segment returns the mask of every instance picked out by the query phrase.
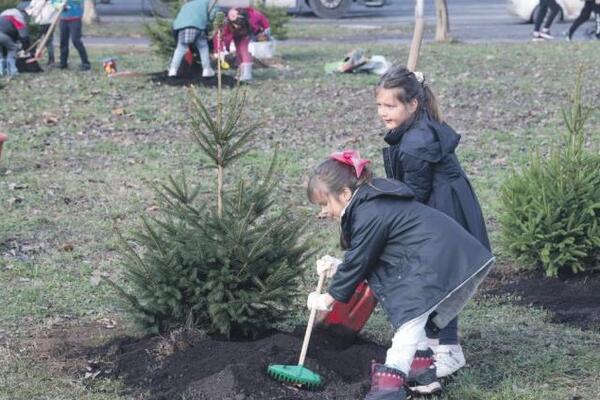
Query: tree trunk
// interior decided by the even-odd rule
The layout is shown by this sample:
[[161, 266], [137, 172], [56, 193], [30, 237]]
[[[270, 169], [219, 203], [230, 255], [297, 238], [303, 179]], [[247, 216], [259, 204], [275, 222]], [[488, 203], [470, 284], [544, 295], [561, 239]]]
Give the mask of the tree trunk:
[[224, 169], [222, 163], [222, 148], [219, 143], [217, 146], [217, 212], [220, 219], [223, 215], [223, 187]]
[[435, 41], [440, 42], [448, 41], [450, 37], [450, 30], [448, 12], [447, 0], [435, 0], [436, 8], [436, 21], [437, 19], [436, 27]]
[[409, 70], [414, 72], [416, 68], [424, 31], [425, 24], [424, 15], [424, 0], [415, 0], [415, 25], [413, 37], [410, 49], [408, 58], [407, 67]]
[[99, 22], [99, 18], [97, 13], [96, 8], [95, 0], [85, 0], [84, 3], [84, 10], [82, 18], [82, 22], [87, 25], [90, 25]]

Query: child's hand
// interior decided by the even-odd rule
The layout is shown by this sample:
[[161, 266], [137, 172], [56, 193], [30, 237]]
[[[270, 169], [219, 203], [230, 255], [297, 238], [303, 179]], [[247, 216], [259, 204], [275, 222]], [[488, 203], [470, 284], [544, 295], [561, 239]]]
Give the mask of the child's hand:
[[313, 292], [309, 294], [307, 301], [307, 307], [312, 310], [313, 309], [320, 311], [330, 311], [334, 300], [329, 294], [325, 293], [321, 294], [316, 292]]
[[319, 276], [325, 273], [327, 277], [330, 278], [336, 273], [338, 265], [342, 263], [342, 261], [336, 258], [329, 255], [327, 255], [316, 261], [317, 269], [317, 273]]

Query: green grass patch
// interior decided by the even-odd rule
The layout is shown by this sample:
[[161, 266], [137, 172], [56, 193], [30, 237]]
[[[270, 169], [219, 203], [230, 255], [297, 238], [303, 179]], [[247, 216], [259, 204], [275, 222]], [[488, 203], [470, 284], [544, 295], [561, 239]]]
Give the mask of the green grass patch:
[[[108, 79], [99, 68], [102, 58], [117, 55], [120, 69], [152, 73], [166, 69], [165, 63], [147, 51], [89, 48], [94, 70], [90, 73], [53, 70], [43, 74], [19, 76], [0, 90], [0, 131], [8, 133], [0, 167], [0, 398], [118, 399], [118, 384], [107, 382], [107, 388], [94, 388], [44, 369], [43, 363], [22, 356], [11, 347], [2, 347], [2, 334], [14, 340], [60, 316], [84, 320], [122, 313], [113, 293], [104, 284], [94, 285], [92, 276], [103, 273], [118, 280], [121, 266], [115, 251], [114, 226], [126, 234], [139, 228], [141, 215], [151, 216], [156, 200], [150, 184], [164, 182], [168, 175], [182, 172], [211, 190], [215, 174], [206, 168], [190, 137], [188, 89], [152, 84], [146, 76]], [[491, 230], [492, 242], [497, 243], [498, 188], [510, 169], [518, 167], [532, 150], [545, 150], [562, 129], [560, 113], [574, 84], [572, 72], [578, 64], [593, 66], [600, 64], [600, 55], [593, 43], [534, 46], [528, 44], [426, 45], [419, 64], [440, 100], [447, 121], [463, 136], [458, 154], [479, 195]], [[370, 75], [325, 76], [322, 65], [340, 59], [348, 50], [339, 45], [291, 46], [283, 44], [278, 49], [290, 67], [286, 70], [255, 70], [256, 82], [247, 86], [248, 112], [245, 118], [264, 120], [254, 151], [236, 165], [231, 181], [265, 167], [276, 150], [286, 159], [279, 190], [280, 207], [309, 215], [313, 240], [323, 244], [323, 253], [336, 253], [338, 228], [311, 218], [318, 211], [306, 201], [303, 187], [310, 169], [332, 151], [351, 146], [373, 161], [376, 173], [383, 174], [381, 155], [384, 129], [376, 114], [373, 88], [378, 78]], [[577, 395], [589, 400], [600, 392], [600, 362], [594, 344], [600, 343], [600, 335], [549, 323], [545, 312], [487, 300], [471, 304], [462, 316], [461, 329], [470, 366], [449, 384], [446, 399], [567, 399]], [[392, 60], [404, 63], [408, 47], [352, 43], [352, 47], [365, 47]], [[585, 70], [584, 98], [591, 104], [600, 92], [600, 69], [591, 67]], [[384, 318], [379, 313], [369, 324], [366, 334], [385, 343], [391, 336]], [[598, 147], [600, 110], [595, 108], [589, 121], [590, 147]], [[306, 288], [315, 286], [312, 264], [307, 266]], [[200, 87], [200, 94], [214, 104], [214, 91]], [[290, 323], [304, 323], [304, 313]], [[76, 53], [71, 55], [73, 68], [77, 65]]]

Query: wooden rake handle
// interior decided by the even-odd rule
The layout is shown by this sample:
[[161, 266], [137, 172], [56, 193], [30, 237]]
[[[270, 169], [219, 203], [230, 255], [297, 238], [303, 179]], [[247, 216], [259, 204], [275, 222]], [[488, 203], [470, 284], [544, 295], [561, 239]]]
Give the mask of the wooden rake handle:
[[[314, 322], [316, 315], [317, 309], [313, 308], [311, 311], [304, 338], [301, 352], [298, 365], [303, 366], [307, 352], [308, 346], [310, 339]], [[316, 290], [316, 292], [320, 294], [326, 277], [325, 273], [320, 275]]]
[[31, 62], [39, 60], [42, 56], [42, 52], [50, 37], [54, 32], [54, 30], [66, 5], [66, 1], [65, 3], [61, 4], [57, 10], [57, 14], [54, 16], [50, 26], [48, 30], [37, 46], [35, 54]]

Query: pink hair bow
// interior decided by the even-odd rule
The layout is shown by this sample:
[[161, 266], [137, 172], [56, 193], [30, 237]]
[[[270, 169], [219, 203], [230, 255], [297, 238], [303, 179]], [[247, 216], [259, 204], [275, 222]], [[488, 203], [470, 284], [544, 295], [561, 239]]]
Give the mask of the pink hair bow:
[[361, 159], [358, 151], [352, 150], [343, 150], [345, 151], [332, 153], [330, 156], [330, 158], [347, 165], [353, 166], [355, 170], [357, 178], [360, 178], [365, 166], [369, 164], [371, 160], [365, 159]]

